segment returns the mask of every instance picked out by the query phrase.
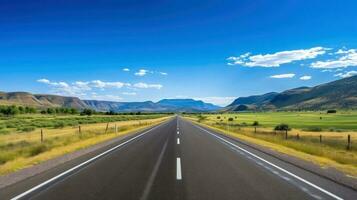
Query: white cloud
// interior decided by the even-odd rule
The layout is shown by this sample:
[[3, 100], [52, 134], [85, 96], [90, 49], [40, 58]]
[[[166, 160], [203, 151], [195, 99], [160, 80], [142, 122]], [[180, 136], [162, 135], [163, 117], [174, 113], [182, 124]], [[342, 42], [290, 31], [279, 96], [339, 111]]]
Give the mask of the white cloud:
[[123, 68], [122, 70], [126, 72], [129, 72], [131, 70], [128, 68]]
[[348, 71], [350, 72], [340, 73], [334, 75], [335, 77], [346, 78], [357, 75], [357, 71]]
[[226, 106], [233, 102], [237, 97], [220, 97], [215, 96], [211, 97], [200, 97], [192, 98], [196, 100], [201, 100], [207, 103], [211, 103], [215, 105], [224, 106]]
[[129, 96], [134, 96], [138, 94], [135, 92], [124, 92], [121, 94]]
[[90, 98], [94, 100], [109, 101], [121, 101], [123, 98], [119, 96], [113, 95], [108, 95], [110, 94], [104, 95], [92, 94]]
[[241, 65], [247, 67], [278, 67], [283, 64], [291, 63], [291, 62], [309, 59], [315, 58], [319, 55], [322, 55], [326, 53], [326, 50], [330, 50], [328, 48], [320, 47], [315, 47], [308, 49], [303, 49], [277, 52], [272, 54], [268, 54], [262, 55], [263, 54], [253, 55], [249, 54], [251, 53], [246, 53], [237, 57], [232, 56], [226, 59], [229, 61], [228, 65]]
[[139, 71], [134, 74], [137, 76], [145, 76], [147, 73], [151, 73], [149, 70], [141, 69]]
[[160, 84], [149, 84], [140, 82], [133, 85], [133, 86], [137, 88], [143, 89], [147, 89], [151, 88], [156, 89], [161, 89], [163, 86]]
[[296, 75], [294, 74], [291, 73], [287, 74], [283, 74], [273, 75], [269, 77], [271, 78], [279, 79], [286, 78], [292, 78]]
[[169, 74], [165, 72], [159, 72], [160, 74], [165, 76]]
[[343, 68], [354, 66], [357, 66], [357, 49], [348, 49], [350, 50], [339, 49], [335, 54], [341, 57], [338, 58], [329, 60], [313, 62], [311, 65], [312, 68], [322, 69], [326, 69]]
[[90, 84], [92, 87], [101, 88], [101, 89], [106, 88], [121, 88], [125, 86], [130, 86], [130, 84], [121, 82], [104, 82], [100, 80], [93, 80], [95, 81], [91, 81]]
[[75, 84], [73, 84], [71, 85], [65, 82], [53, 82], [47, 79], [40, 79], [36, 81], [42, 83], [43, 83], [51, 87], [54, 93], [62, 95], [63, 95], [82, 96], [86, 94], [82, 93], [87, 90], [90, 90], [90, 88], [80, 87]]
[[311, 76], [309, 76], [305, 75], [305, 76], [300, 77], [300, 80], [309, 80], [313, 77]]
[[85, 92], [88, 91], [92, 90], [95, 88], [103, 90], [109, 88], [113, 88], [118, 89], [131, 86], [132, 85], [128, 83], [118, 82], [105, 82], [100, 80], [86, 81], [77, 81], [72, 83], [62, 82], [64, 81], [58, 82], [54, 82], [47, 79], [40, 79], [36, 81], [47, 85], [51, 88], [54, 93], [61, 95], [82, 96], [86, 95]]
[[47, 79], [40, 79], [36, 81], [38, 82], [48, 84], [51, 82]]

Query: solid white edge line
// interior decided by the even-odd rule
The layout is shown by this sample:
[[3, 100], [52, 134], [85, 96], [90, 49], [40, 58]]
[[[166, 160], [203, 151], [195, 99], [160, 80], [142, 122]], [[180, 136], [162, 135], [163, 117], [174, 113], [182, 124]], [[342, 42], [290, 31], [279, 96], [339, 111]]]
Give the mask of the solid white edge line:
[[293, 177], [310, 186], [332, 197], [339, 200], [343, 200], [344, 199], [340, 197], [318, 186], [286, 170], [264, 159], [238, 146], [233, 143], [214, 134], [207, 130], [200, 127], [196, 125], [193, 125], [200, 129], [221, 140], [231, 145], [260, 160], [274, 167], [287, 174], [288, 174]]
[[177, 161], [177, 170], [175, 171], [177, 171], [176, 175], [176, 179], [178, 180], [182, 180], [181, 165], [181, 160], [178, 156]]
[[16, 200], [20, 199], [41, 188], [58, 179], [68, 174], [85, 165], [92, 162], [97, 159], [109, 153], [126, 144], [141, 137], [151, 131], [167, 123], [168, 122], [161, 124], [150, 129], [126, 141], [92, 158], [86, 161], [85, 161], [78, 165], [65, 171], [58, 175], [28, 190], [10, 199], [12, 200]]
[[180, 142], [180, 138], [177, 138], [177, 143], [179, 146]]

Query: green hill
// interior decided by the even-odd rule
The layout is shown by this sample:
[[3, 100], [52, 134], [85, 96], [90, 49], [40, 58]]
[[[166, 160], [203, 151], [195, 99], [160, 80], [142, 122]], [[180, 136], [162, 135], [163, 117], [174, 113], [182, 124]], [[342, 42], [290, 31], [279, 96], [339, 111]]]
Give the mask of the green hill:
[[298, 109], [311, 110], [334, 109], [353, 109], [357, 108], [357, 75], [352, 77], [346, 78], [323, 84], [312, 87], [301, 87], [289, 90], [279, 93], [269, 93], [262, 95], [258, 95], [247, 97], [240, 97], [227, 107], [226, 110], [231, 111], [235, 111], [234, 109], [239, 105], [245, 105], [252, 109], [261, 109], [265, 110], [276, 109], [294, 110]]

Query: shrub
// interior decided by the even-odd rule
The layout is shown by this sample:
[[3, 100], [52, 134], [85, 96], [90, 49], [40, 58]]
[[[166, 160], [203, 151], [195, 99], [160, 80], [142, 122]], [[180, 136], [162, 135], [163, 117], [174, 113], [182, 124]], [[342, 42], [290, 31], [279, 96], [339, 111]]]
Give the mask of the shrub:
[[207, 117], [202, 115], [198, 115], [198, 121], [200, 122], [207, 119]]
[[54, 126], [54, 128], [63, 128], [65, 125], [65, 123], [63, 122], [56, 122]]
[[254, 121], [252, 124], [252, 126], [259, 126], [260, 125], [258, 121]]
[[30, 132], [35, 130], [35, 127], [30, 126], [28, 127], [24, 127], [20, 129], [22, 132]]
[[29, 156], [35, 156], [48, 150], [47, 146], [43, 144], [39, 144], [41, 145], [37, 145], [30, 148], [29, 152]]
[[96, 113], [95, 112], [95, 111], [91, 109], [85, 109], [79, 114], [84, 115], [85, 115], [89, 116]]
[[5, 129], [1, 129], [0, 132], [0, 134], [9, 134], [11, 132], [9, 130]]
[[221, 117], [219, 116], [217, 116], [217, 119], [221, 119]]
[[337, 110], [327, 110], [327, 114], [330, 114], [337, 113]]
[[318, 127], [310, 127], [302, 130], [306, 131], [317, 132], [321, 132], [322, 130], [322, 128]]
[[274, 130], [281, 131], [286, 131], [291, 130], [291, 129], [288, 124], [281, 124], [277, 125], [274, 129]]
[[227, 119], [229, 120], [227, 121], [231, 121], [235, 120], [231, 117]]

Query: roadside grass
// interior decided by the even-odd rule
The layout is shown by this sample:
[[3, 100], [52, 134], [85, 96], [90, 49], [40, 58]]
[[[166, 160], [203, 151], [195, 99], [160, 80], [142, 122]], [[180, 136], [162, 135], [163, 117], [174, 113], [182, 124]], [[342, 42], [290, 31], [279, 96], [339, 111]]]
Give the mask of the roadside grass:
[[[254, 112], [238, 113], [216, 114], [203, 114], [207, 119], [209, 121], [220, 122], [218, 121], [227, 122], [229, 118], [233, 118], [233, 123], [242, 123], [251, 124], [255, 121], [258, 121], [262, 127], [266, 127], [270, 128], [282, 123], [289, 124], [290, 127], [294, 129], [300, 129], [331, 132], [336, 132], [357, 131], [357, 111], [339, 111], [335, 114], [328, 114], [325, 112], [310, 112]], [[221, 119], [217, 119], [218, 116]]]
[[[2, 175], [37, 164], [52, 158], [71, 152], [88, 147], [95, 144], [117, 137], [122, 136], [129, 133], [138, 131], [142, 129], [159, 123], [169, 118], [169, 116], [154, 119], [122, 121], [109, 123], [90, 124], [81, 126], [81, 132], [80, 134], [78, 126], [61, 128], [62, 129], [44, 129], [44, 139], [42, 143], [41, 140], [40, 129], [26, 133], [16, 133], [0, 135], [0, 175]], [[115, 124], [119, 132], [115, 133]], [[107, 124], [109, 129], [106, 131]]]
[[[307, 160], [312, 161], [325, 167], [333, 167], [353, 176], [357, 176], [357, 147], [354, 147], [353, 144], [357, 143], [356, 131], [346, 132], [306, 132], [300, 129], [294, 129], [288, 132], [288, 138], [285, 140], [285, 132], [276, 132], [272, 131], [273, 127], [258, 127], [255, 133], [254, 128], [248, 125], [243, 125], [238, 122], [228, 123], [224, 123], [220, 120], [216, 121], [212, 116], [207, 117], [206, 120], [199, 120], [199, 117], [193, 116], [188, 116], [187, 118], [191, 120], [209, 127], [234, 137], [267, 147], [277, 151], [283, 153], [298, 157]], [[348, 133], [352, 136], [352, 149], [348, 150], [346, 149], [347, 141], [347, 137]], [[320, 134], [322, 137], [322, 143], [320, 143]]]
[[77, 126], [83, 124], [91, 124], [102, 123], [123, 121], [134, 120], [138, 120], [153, 119], [166, 116], [168, 115], [164, 114], [160, 114], [126, 115], [94, 115], [90, 116], [70, 115], [52, 115], [30, 114], [23, 114], [21, 115], [17, 115], [12, 117], [8, 117], [4, 116], [0, 117], [0, 134], [10, 134], [16, 132], [30, 132], [37, 128], [52, 128], [56, 129], [61, 128], [68, 126]]

